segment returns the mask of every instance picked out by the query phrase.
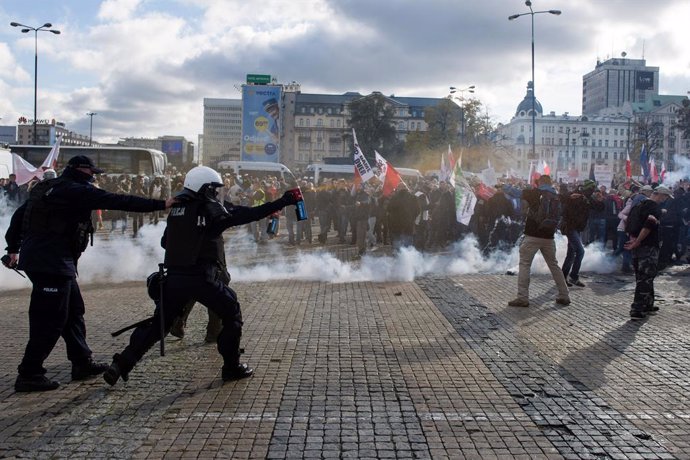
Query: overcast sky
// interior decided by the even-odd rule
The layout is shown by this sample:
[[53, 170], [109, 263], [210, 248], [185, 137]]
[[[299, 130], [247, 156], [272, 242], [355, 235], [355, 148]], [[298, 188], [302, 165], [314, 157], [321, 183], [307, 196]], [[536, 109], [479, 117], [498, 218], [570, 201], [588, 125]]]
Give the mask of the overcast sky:
[[[522, 0], [103, 0], [2, 0], [0, 10], [0, 124], [15, 124], [19, 116], [33, 118], [34, 35], [9, 26], [12, 21], [36, 27], [50, 21], [62, 34], [38, 33], [38, 118], [55, 118], [74, 131], [89, 135], [89, 112], [94, 112], [94, 139], [105, 142], [124, 137], [153, 137], [179, 134], [196, 143], [202, 128], [203, 97], [240, 98], [239, 88], [248, 73], [271, 74], [283, 82], [299, 82], [304, 93], [378, 92], [411, 97], [446, 97], [450, 86], [476, 86], [475, 96], [483, 102], [494, 122], [508, 122], [525, 93], [530, 74], [530, 16], [508, 21], [508, 15], [529, 11]], [[618, 57], [624, 50], [629, 58], [646, 58], [648, 65], [660, 67], [660, 93], [685, 95], [690, 88], [690, 37], [687, 24], [690, 13], [689, 0], [533, 0], [534, 10], [561, 9], [562, 15], [535, 15], [536, 93], [546, 112], [581, 114], [581, 76], [593, 69], [597, 58]]]

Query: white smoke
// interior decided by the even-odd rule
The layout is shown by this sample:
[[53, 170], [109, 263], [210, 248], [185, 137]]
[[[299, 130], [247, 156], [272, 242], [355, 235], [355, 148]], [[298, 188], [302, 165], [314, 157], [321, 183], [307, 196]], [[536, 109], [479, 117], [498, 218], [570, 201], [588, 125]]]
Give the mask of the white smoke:
[[680, 155], [674, 155], [674, 171], [666, 172], [664, 179], [663, 184], [671, 188], [680, 182], [680, 181], [685, 180], [690, 176], [690, 158], [685, 157]]
[[[517, 273], [519, 250], [517, 246], [506, 252], [497, 251], [488, 255], [482, 254], [474, 237], [467, 237], [442, 253], [422, 253], [412, 248], [405, 248], [390, 255], [379, 256], [372, 252], [356, 261], [342, 261], [324, 248], [284, 249], [282, 238], [258, 246], [243, 227], [226, 234], [226, 255], [233, 282], [252, 282], [276, 280], [295, 280], [337, 283], [360, 282], [411, 281], [421, 276], [434, 275], [455, 275], [479, 273], [492, 274]], [[164, 254], [159, 242], [165, 227], [164, 221], [156, 225], [144, 225], [137, 238], [118, 232], [108, 234], [98, 233], [94, 239], [94, 247], [88, 247], [79, 262], [79, 283], [144, 281], [147, 275], [157, 270]], [[617, 261], [607, 255], [600, 245], [593, 244], [587, 247], [582, 266], [582, 272], [608, 273], [616, 269]], [[31, 287], [30, 282], [9, 269], [0, 266], [0, 290], [6, 290]], [[531, 273], [542, 274], [549, 273], [543, 258], [536, 254]], [[558, 234], [556, 239], [558, 260], [562, 263], [566, 252], [566, 239]], [[10, 213], [1, 211], [0, 207], [0, 230], [3, 236], [9, 225]]]

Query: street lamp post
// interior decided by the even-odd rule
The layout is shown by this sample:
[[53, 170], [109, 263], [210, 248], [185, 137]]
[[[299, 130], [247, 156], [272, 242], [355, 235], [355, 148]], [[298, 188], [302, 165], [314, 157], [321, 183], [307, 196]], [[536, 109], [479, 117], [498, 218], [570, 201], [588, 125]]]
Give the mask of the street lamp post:
[[92, 136], [93, 120], [93, 116], [98, 114], [95, 112], [87, 112], [86, 115], [90, 117], [90, 121], [89, 140], [89, 146], [92, 146]]
[[569, 161], [570, 161], [569, 157], [570, 137], [571, 131], [574, 135], [578, 132], [577, 128], [575, 128], [571, 129], [570, 127], [566, 127], [567, 140], [566, 151], [566, 160], [565, 164], [567, 167]]
[[[451, 86], [450, 89], [450, 98], [459, 100], [461, 103], [461, 138], [464, 146], [465, 140], [465, 127], [466, 123], [465, 116], [465, 101], [464, 92], [474, 93], [475, 85], [471, 85], [462, 89]], [[457, 92], [460, 92], [460, 97], [451, 96]]]
[[39, 27], [35, 27], [27, 26], [16, 22], [12, 22], [9, 24], [13, 27], [24, 27], [21, 30], [22, 33], [27, 33], [34, 30], [35, 38], [35, 55], [34, 90], [34, 106], [33, 129], [33, 144], [36, 145], [37, 141], [37, 60], [38, 62], [37, 53], [37, 36], [39, 31], [50, 32], [57, 35], [60, 34], [60, 30], [50, 29], [53, 25], [50, 23], [46, 23]]
[[563, 12], [559, 10], [550, 10], [534, 11], [532, 8], [532, 4], [531, 0], [526, 0], [525, 5], [529, 8], [530, 12], [526, 13], [515, 14], [508, 17], [509, 20], [514, 20], [522, 16], [529, 15], [531, 16], [531, 56], [532, 100], [532, 159], [536, 159], [536, 152], [535, 148], [536, 140], [536, 110], [535, 105], [536, 101], [535, 82], [535, 52], [534, 29], [534, 16], [537, 14], [549, 13], [547, 14], [559, 15]]

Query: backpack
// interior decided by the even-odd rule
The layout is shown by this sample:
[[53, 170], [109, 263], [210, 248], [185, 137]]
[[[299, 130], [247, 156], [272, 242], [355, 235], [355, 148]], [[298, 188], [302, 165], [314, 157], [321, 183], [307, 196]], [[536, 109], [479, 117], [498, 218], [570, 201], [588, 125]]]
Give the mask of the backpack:
[[538, 223], [538, 229], [541, 231], [554, 233], [558, 227], [561, 214], [561, 208], [560, 197], [555, 193], [544, 190], [543, 189], [540, 194], [539, 205], [534, 209], [530, 210], [531, 218]]

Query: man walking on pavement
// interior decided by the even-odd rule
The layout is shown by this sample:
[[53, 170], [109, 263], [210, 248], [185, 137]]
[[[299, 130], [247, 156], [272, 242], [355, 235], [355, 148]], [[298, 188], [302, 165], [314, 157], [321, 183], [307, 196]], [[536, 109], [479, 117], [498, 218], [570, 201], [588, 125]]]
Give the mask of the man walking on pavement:
[[544, 213], [539, 210], [545, 206], [547, 200], [555, 207], [559, 200], [556, 190], [552, 186], [551, 176], [543, 175], [538, 179], [538, 189], [523, 190], [522, 197], [528, 204], [529, 208], [526, 221], [523, 239], [520, 245], [519, 256], [518, 291], [517, 297], [509, 302], [508, 306], [523, 307], [529, 307], [529, 290], [531, 266], [536, 252], [541, 252], [556, 284], [558, 291], [556, 303], [566, 306], [570, 304], [569, 292], [563, 273], [558, 265], [554, 236], [557, 226], [557, 219], [552, 219], [556, 215], [543, 219]]

